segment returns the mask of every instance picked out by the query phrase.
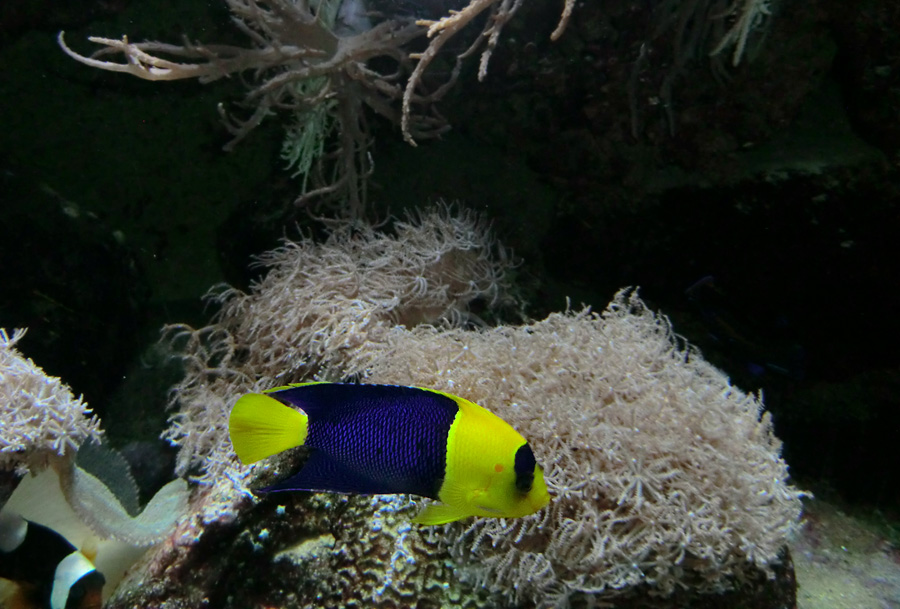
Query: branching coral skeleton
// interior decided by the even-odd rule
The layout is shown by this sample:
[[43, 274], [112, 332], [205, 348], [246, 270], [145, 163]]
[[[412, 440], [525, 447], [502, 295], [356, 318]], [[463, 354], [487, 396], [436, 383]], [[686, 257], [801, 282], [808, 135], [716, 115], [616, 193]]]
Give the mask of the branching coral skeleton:
[[[68, 55], [87, 66], [157, 81], [195, 78], [205, 83], [238, 73], [252, 72], [254, 81], [242, 104], [250, 109], [249, 115], [236, 117], [219, 108], [224, 124], [234, 138], [224, 147], [230, 150], [275, 110], [288, 110], [297, 118], [288, 131], [284, 156], [303, 176], [302, 192], [295, 202], [301, 205], [318, 198], [339, 202], [346, 215], [359, 218], [366, 203], [365, 183], [372, 170], [367, 112], [373, 111], [400, 126], [404, 140], [415, 146], [416, 140], [438, 137], [450, 127], [435, 106], [457, 81], [464, 61], [480, 52], [478, 78], [483, 80], [504, 26], [527, 0], [470, 0], [464, 7], [433, 20], [389, 15], [374, 27], [363, 26], [349, 36], [336, 34], [335, 16], [344, 3], [358, 0], [224, 0], [237, 27], [253, 42], [250, 47], [204, 44], [185, 40], [182, 45], [93, 37], [88, 40], [103, 47], [89, 57], [70, 49], [61, 31], [58, 42]], [[674, 80], [712, 27], [718, 42], [710, 54], [716, 56], [733, 47], [732, 62], [736, 66], [746, 50], [751, 33], [761, 29], [771, 13], [771, 0], [668, 0], [659, 5], [660, 30], [676, 28], [675, 63], [659, 93], [668, 100]], [[448, 42], [484, 13], [488, 13], [481, 31], [457, 57], [448, 75], [425, 82], [426, 72]], [[559, 21], [549, 38], [559, 40], [573, 14], [576, 0], [564, 0]], [[420, 51], [411, 48], [414, 41], [427, 37], [427, 46]], [[645, 60], [643, 53], [635, 64], [633, 81]], [[125, 58], [122, 63], [107, 59], [120, 53]]]
[[[438, 136], [450, 127], [434, 107], [458, 79], [462, 62], [482, 48], [479, 78], [483, 78], [504, 24], [513, 16], [524, 0], [473, 0], [463, 9], [433, 21], [391, 16], [367, 30], [341, 37], [324, 16], [327, 0], [225, 0], [236, 26], [253, 42], [250, 48], [185, 41], [181, 46], [157, 42], [131, 42], [126, 35], [119, 39], [88, 37], [102, 48], [89, 57], [70, 49], [60, 31], [58, 43], [70, 57], [90, 67], [128, 74], [147, 80], [162, 81], [195, 78], [204, 83], [251, 70], [257, 82], [247, 94], [243, 104], [252, 109], [248, 117], [237, 118], [219, 109], [226, 127], [235, 138], [225, 146], [229, 150], [275, 110], [287, 110], [299, 115], [327, 102], [338, 140], [318, 158], [310, 176], [312, 188], [297, 197], [300, 205], [315, 197], [339, 198], [349, 216], [359, 216], [365, 203], [365, 181], [371, 170], [369, 130], [365, 118], [366, 107], [400, 125], [406, 142]], [[443, 84], [435, 87], [424, 82], [425, 72], [446, 42], [487, 9], [491, 13], [480, 36], [456, 59], [456, 64]], [[552, 36], [554, 40], [561, 35], [574, 7], [574, 0], [565, 0], [562, 18]], [[407, 48], [411, 42], [426, 35], [430, 39], [425, 50], [415, 54]], [[370, 61], [376, 58], [388, 68], [374, 68]], [[322, 85], [303, 87], [312, 79], [321, 79]], [[121, 63], [106, 58], [120, 54], [125, 58]], [[321, 151], [312, 146], [310, 155]]]

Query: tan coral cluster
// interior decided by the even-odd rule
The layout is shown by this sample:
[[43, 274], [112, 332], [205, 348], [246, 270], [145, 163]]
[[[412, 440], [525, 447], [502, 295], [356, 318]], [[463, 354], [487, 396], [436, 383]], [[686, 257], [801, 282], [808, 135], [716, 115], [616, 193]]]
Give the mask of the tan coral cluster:
[[[409, 554], [418, 566], [396, 571], [385, 590], [392, 595], [432, 581], [454, 587], [461, 571], [517, 604], [543, 606], [564, 605], [583, 595], [608, 597], [642, 584], [663, 595], [683, 587], [713, 592], [757, 569], [769, 571], [798, 524], [803, 493], [789, 485], [777, 438], [758, 398], [731, 386], [727, 377], [674, 337], [667, 319], [650, 312], [634, 293], [621, 292], [603, 313], [565, 312], [528, 325], [478, 329], [449, 321], [466, 317], [466, 304], [473, 298], [497, 299], [504, 293], [504, 262], [491, 262], [497, 250], [475, 219], [439, 210], [398, 226], [392, 236], [342, 223], [325, 243], [290, 242], [262, 259], [273, 268], [250, 293], [218, 292], [223, 307], [215, 325], [199, 330], [182, 327], [173, 331], [188, 368], [187, 378], [173, 392], [179, 410], [168, 436], [181, 445], [180, 468], [205, 467], [195, 505], [203, 521], [244, 514], [250, 480], [289, 473], [290, 456], [246, 468], [237, 464], [226, 435], [228, 409], [241, 393], [311, 378], [419, 385], [464, 395], [497, 413], [528, 437], [545, 469], [553, 502], [542, 512], [521, 520], [479, 519], [438, 529], [410, 528], [411, 541], [437, 534], [447, 545]], [[378, 529], [379, 503], [331, 513], [336, 523], [315, 534], [317, 540], [351, 516], [358, 534], [318, 547], [319, 559], [332, 564], [342, 556], [365, 563], [368, 531]], [[345, 586], [326, 577], [315, 596], [340, 595]], [[383, 581], [392, 563], [379, 560], [372, 567]], [[413, 319], [432, 323], [404, 326]], [[367, 602], [378, 605], [366, 587]], [[447, 563], [446, 546], [456, 561]], [[420, 566], [435, 574], [423, 577]]]
[[391, 346], [364, 366], [368, 382], [416, 384], [458, 393], [494, 411], [526, 435], [544, 466], [552, 499], [549, 508], [529, 518], [514, 520], [483, 519], [447, 527], [456, 557], [487, 585], [539, 606], [565, 605], [577, 594], [613, 594], [626, 587], [647, 583], [664, 594], [686, 584], [703, 591], [724, 587], [726, 578], [757, 567], [767, 571], [799, 524], [802, 492], [787, 484], [788, 473], [768, 415], [757, 398], [732, 386], [725, 375], [703, 360], [696, 351], [680, 347], [666, 319], [650, 312], [635, 294], [622, 291], [602, 314], [582, 312], [557, 314], [531, 325], [476, 331], [396, 328], [387, 341]]
[[[366, 202], [366, 181], [372, 170], [370, 112], [399, 124], [405, 140], [414, 145], [416, 139], [435, 138], [450, 129], [445, 117], [434, 108], [459, 77], [464, 60], [481, 51], [480, 79], [485, 77], [489, 59], [503, 28], [521, 6], [521, 0], [473, 0], [460, 11], [452, 10], [435, 21], [368, 11], [362, 2], [287, 0], [223, 0], [236, 26], [250, 39], [248, 47], [192, 42], [187, 39], [180, 45], [149, 41], [131, 42], [126, 34], [119, 39], [92, 36], [88, 39], [102, 47], [89, 57], [69, 48], [61, 31], [57, 39], [64, 52], [83, 65], [154, 81], [192, 79], [205, 83], [231, 75], [246, 74], [252, 84], [242, 105], [251, 109], [247, 117], [233, 117], [218, 107], [226, 127], [235, 138], [225, 148], [230, 149], [276, 110], [289, 110], [302, 129], [290, 129], [286, 149], [305, 149], [303, 191], [295, 202], [302, 205], [319, 196], [339, 203], [348, 216], [362, 217]], [[425, 73], [447, 42], [471, 23], [483, 30], [449, 54], [456, 65], [450, 69], [436, 71], [426, 84]], [[340, 28], [334, 17], [337, 12], [358, 11], [366, 17], [351, 28]], [[552, 37], [556, 39], [564, 29], [576, 2], [565, 0], [562, 17]], [[299, 144], [297, 134], [319, 141], [315, 146]], [[415, 42], [427, 36], [423, 52]], [[107, 59], [122, 54], [122, 62]], [[310, 110], [320, 117], [310, 121]], [[370, 17], [379, 21], [374, 25], [368, 23]]]
[[243, 393], [313, 378], [339, 379], [345, 377], [348, 361], [359, 365], [378, 355], [375, 346], [383, 342], [391, 329], [400, 324], [436, 323], [459, 324], [470, 319], [467, 306], [477, 298], [495, 306], [509, 299], [504, 273], [510, 262], [477, 216], [440, 207], [398, 224], [390, 234], [350, 222], [337, 222], [324, 244], [310, 240], [286, 241], [281, 247], [260, 257], [260, 263], [271, 268], [266, 276], [246, 294], [232, 288], [213, 290], [209, 298], [222, 306], [214, 324], [200, 329], [174, 325], [168, 332], [186, 367], [186, 379], [173, 390], [173, 404], [178, 411], [166, 436], [181, 447], [178, 459], [179, 472], [184, 474], [199, 463], [207, 469], [200, 479], [212, 492], [204, 518], [215, 519], [232, 512], [220, 502], [232, 503], [245, 492], [250, 470], [237, 465], [227, 437], [227, 416], [234, 401]]

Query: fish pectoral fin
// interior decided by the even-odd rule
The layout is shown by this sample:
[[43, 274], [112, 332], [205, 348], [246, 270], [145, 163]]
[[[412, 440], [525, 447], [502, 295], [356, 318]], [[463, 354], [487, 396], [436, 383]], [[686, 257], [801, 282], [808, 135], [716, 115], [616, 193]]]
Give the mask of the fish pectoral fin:
[[472, 488], [470, 484], [464, 484], [457, 481], [445, 480], [440, 489], [438, 497], [444, 504], [462, 506], [471, 505], [485, 492], [484, 489]]
[[429, 525], [439, 525], [459, 520], [474, 515], [469, 511], [442, 503], [433, 503], [426, 506], [412, 521], [418, 524]]

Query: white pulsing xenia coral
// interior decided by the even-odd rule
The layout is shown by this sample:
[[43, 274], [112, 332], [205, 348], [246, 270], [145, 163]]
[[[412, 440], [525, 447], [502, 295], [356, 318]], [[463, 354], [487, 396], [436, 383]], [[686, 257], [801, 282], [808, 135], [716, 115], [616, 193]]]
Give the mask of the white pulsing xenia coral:
[[759, 399], [732, 386], [725, 375], [703, 360], [696, 351], [679, 346], [667, 319], [649, 312], [636, 295], [620, 292], [603, 314], [566, 312], [529, 325], [478, 331], [394, 328], [375, 358], [368, 357], [360, 368], [369, 382], [413, 384], [449, 391], [477, 402], [509, 422], [528, 439], [544, 468], [552, 500], [548, 508], [522, 520], [478, 519], [471, 523], [448, 525], [445, 533], [452, 542], [454, 555], [489, 586], [539, 606], [565, 606], [578, 594], [614, 595], [631, 586], [645, 583], [666, 594], [683, 584], [709, 591], [723, 587], [727, 576], [739, 574], [754, 566], [768, 570], [798, 526], [803, 493], [787, 484], [788, 472], [770, 421]]
[[716, 591], [755, 568], [770, 570], [798, 525], [803, 492], [790, 486], [778, 439], [759, 399], [732, 386], [727, 377], [674, 337], [668, 320], [647, 310], [635, 293], [620, 292], [603, 313], [565, 312], [528, 325], [475, 330], [461, 326], [472, 298], [501, 299], [507, 262], [493, 262], [497, 249], [473, 216], [453, 217], [444, 208], [396, 226], [393, 234], [339, 222], [325, 243], [289, 242], [260, 258], [270, 272], [246, 294], [233, 289], [214, 291], [209, 297], [222, 305], [215, 323], [198, 331], [181, 325], [171, 329], [174, 343], [186, 364], [187, 376], [172, 392], [177, 413], [166, 436], [180, 445], [179, 468], [183, 473], [199, 465], [205, 495], [194, 502], [195, 514], [205, 521], [232, 517], [251, 480], [267, 465], [240, 466], [226, 434], [228, 411], [241, 394], [308, 379], [338, 380], [354, 376], [367, 382], [425, 386], [462, 395], [495, 412], [524, 434], [544, 468], [553, 501], [540, 513], [521, 519], [483, 519], [446, 525], [440, 532], [458, 563], [493, 590], [508, 595], [517, 603], [562, 607], [587, 594], [586, 604], [601, 602], [639, 584], [665, 595], [683, 586]]
[[[179, 445], [178, 470], [183, 475], [199, 464], [205, 469], [200, 478], [222, 502], [232, 502], [244, 494], [250, 469], [238, 465], [228, 440], [227, 421], [231, 407], [241, 394], [313, 378], [342, 379], [348, 375], [347, 362], [357, 365], [377, 356], [377, 347], [396, 325], [411, 327], [422, 322], [458, 325], [473, 318], [466, 309], [474, 299], [484, 299], [494, 306], [509, 299], [504, 273], [511, 265], [501, 247], [494, 242], [486, 226], [476, 215], [441, 206], [403, 222], [396, 222], [392, 233], [381, 233], [371, 227], [347, 221], [336, 222], [326, 242], [286, 240], [282, 246], [259, 257], [259, 262], [270, 270], [247, 294], [233, 288], [214, 288], [207, 298], [221, 307], [213, 325], [196, 330], [186, 326], [171, 326], [168, 333], [186, 366], [186, 378], [174, 388], [172, 402], [177, 412], [165, 437]], [[214, 518], [232, 511], [211, 498], [208, 517]]]
[[47, 376], [42, 369], [20, 353], [15, 346], [25, 333], [25, 329], [16, 329], [11, 338], [5, 329], [0, 329], [0, 433], [0, 469], [16, 468], [22, 472], [32, 468], [43, 468], [51, 456], [73, 455], [86, 439], [99, 441], [101, 436], [100, 423], [80, 397], [76, 399], [70, 389], [59, 378]]

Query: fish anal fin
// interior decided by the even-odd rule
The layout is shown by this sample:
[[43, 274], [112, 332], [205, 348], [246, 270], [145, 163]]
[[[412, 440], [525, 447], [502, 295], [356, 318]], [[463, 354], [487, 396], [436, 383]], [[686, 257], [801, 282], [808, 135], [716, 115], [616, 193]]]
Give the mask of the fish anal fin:
[[373, 480], [335, 461], [322, 452], [313, 450], [308, 459], [297, 474], [274, 485], [261, 489], [260, 492], [298, 491], [309, 491], [363, 494], [385, 494], [397, 491], [388, 487], [387, 483]]

